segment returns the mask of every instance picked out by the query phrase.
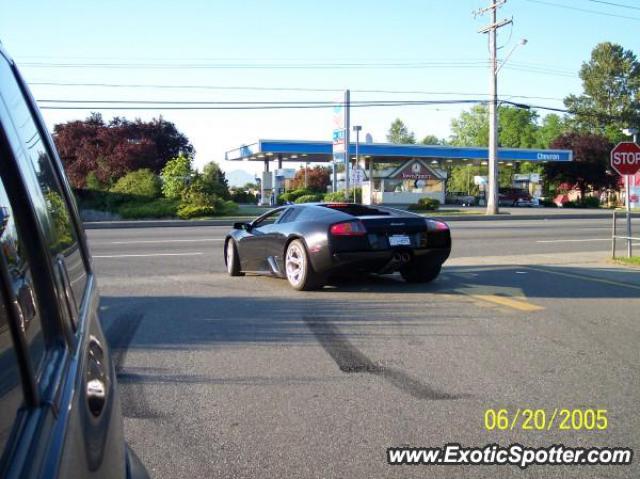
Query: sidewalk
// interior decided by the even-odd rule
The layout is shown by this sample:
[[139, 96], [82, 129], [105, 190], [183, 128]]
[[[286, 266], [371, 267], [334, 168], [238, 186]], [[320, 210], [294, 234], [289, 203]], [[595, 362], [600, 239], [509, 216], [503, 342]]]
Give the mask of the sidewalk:
[[[612, 215], [612, 210], [606, 209], [574, 209], [552, 208], [500, 208], [500, 215], [483, 215], [484, 208], [476, 207], [469, 207], [457, 208], [446, 206], [435, 212], [424, 215], [449, 222], [472, 221], [519, 220], [557, 220], [580, 219], [610, 219]], [[84, 222], [85, 229], [128, 228], [162, 227], [231, 226], [236, 222], [246, 222], [254, 218], [243, 216], [198, 220], [124, 220], [112, 221], [96, 221]], [[633, 218], [640, 218], [639, 212], [632, 213]], [[469, 212], [468, 214], [456, 213], [450, 210]], [[622, 216], [625, 212], [618, 213]]]

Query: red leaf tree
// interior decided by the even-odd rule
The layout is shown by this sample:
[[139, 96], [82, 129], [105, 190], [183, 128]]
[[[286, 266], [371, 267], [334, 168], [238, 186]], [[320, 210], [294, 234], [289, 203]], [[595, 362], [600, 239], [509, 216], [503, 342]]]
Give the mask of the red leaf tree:
[[100, 182], [107, 185], [111, 184], [128, 172], [147, 167], [158, 174], [168, 160], [182, 153], [192, 155], [194, 150], [187, 137], [176, 129], [174, 124], [165, 120], [161, 117], [147, 122], [137, 119], [133, 121], [117, 117], [108, 123], [104, 122], [100, 114], [93, 113], [86, 120], [69, 122], [55, 125], [53, 137], [71, 183], [73, 187], [80, 188], [85, 187], [87, 175], [92, 171]]
[[[319, 193], [327, 193], [327, 188], [331, 181], [331, 168], [324, 166], [317, 166], [313, 168], [306, 168], [307, 172], [307, 189]], [[305, 169], [303, 168], [297, 171], [293, 180], [292, 181], [292, 188], [295, 189], [305, 188]]]
[[581, 201], [584, 200], [586, 191], [590, 188], [595, 189], [616, 187], [617, 175], [610, 172], [609, 163], [610, 152], [613, 146], [606, 137], [589, 133], [570, 132], [562, 135], [550, 144], [550, 148], [559, 149], [568, 149], [573, 151], [574, 162], [550, 162], [545, 165], [545, 173], [548, 181], [567, 183], [575, 186], [581, 193]]

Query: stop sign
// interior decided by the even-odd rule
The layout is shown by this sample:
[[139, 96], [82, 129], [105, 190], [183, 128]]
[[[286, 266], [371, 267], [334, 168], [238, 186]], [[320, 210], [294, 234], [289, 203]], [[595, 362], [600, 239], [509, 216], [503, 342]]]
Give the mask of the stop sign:
[[632, 142], [621, 142], [612, 149], [610, 156], [610, 162], [613, 169], [621, 175], [633, 175], [640, 170], [640, 146]]

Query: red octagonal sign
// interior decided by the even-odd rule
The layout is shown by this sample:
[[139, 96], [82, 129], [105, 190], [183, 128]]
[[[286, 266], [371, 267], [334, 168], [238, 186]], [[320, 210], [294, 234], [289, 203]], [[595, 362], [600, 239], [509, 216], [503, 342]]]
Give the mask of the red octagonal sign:
[[640, 170], [640, 146], [632, 142], [621, 142], [612, 149], [610, 156], [610, 162], [613, 169], [621, 175], [633, 175]]

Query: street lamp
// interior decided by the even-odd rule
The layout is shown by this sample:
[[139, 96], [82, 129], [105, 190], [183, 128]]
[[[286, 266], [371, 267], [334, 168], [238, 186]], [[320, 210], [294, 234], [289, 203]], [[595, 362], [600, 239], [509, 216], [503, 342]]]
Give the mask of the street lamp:
[[[355, 175], [355, 171], [357, 167], [359, 160], [359, 134], [362, 129], [362, 125], [354, 125], [353, 130], [356, 134], [355, 152], [354, 169], [354, 179], [353, 183], [354, 183], [353, 191], [354, 203], [356, 202], [356, 198]], [[346, 165], [350, 165], [350, 161], [348, 161]]]

